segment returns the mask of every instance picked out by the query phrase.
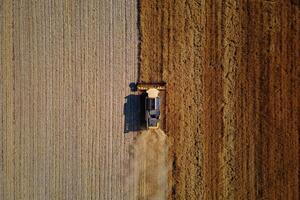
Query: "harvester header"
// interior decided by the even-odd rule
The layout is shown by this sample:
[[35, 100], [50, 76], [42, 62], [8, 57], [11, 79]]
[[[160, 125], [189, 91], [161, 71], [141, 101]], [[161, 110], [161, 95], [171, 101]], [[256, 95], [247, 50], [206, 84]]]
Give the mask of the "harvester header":
[[146, 128], [149, 129], [158, 129], [160, 126], [160, 120], [161, 110], [160, 106], [161, 106], [159, 94], [161, 90], [165, 90], [166, 89], [165, 85], [167, 84], [163, 82], [160, 83], [138, 83], [137, 86], [138, 91], [146, 95], [144, 100], [145, 116], [144, 120], [146, 124]]
[[137, 85], [137, 89], [140, 91], [148, 91], [146, 90], [150, 89], [165, 90], [166, 89], [165, 85], [166, 87], [166, 83], [165, 82], [161, 82], [159, 83], [138, 83]]

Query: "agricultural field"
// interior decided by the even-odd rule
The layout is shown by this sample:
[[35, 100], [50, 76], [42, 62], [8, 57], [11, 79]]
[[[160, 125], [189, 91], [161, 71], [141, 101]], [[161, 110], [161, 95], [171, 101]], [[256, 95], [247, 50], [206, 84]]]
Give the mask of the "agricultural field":
[[172, 167], [169, 180], [170, 184], [169, 199], [299, 199], [299, 111], [300, 39], [300, 6], [299, 1], [276, 0], [272, 1], [261, 0], [251, 1], [217, 1], [173, 0], [151, 1], [141, 0], [141, 63], [140, 76], [143, 81], [158, 81], [163, 80], [167, 82], [166, 107], [166, 134], [173, 143], [169, 149], [169, 156]]
[[[299, 199], [299, 134], [300, 20], [300, 2], [296, 0], [184, 0], [77, 0], [47, 0], [43, 1], [23, 0], [0, 0], [0, 200], [21, 199], [100, 199], [130, 200], [139, 199], [196, 199]], [[153, 130], [141, 130], [142, 104], [140, 93], [136, 91], [136, 82], [166, 82], [166, 91], [161, 92], [161, 128]]]
[[[137, 132], [124, 133], [124, 107], [132, 109], [125, 101], [131, 93], [129, 85], [137, 80], [138, 64], [138, 53], [137, 2], [133, 0], [129, 1], [111, 1], [107, 0], [83, 1], [62, 1], [58, 0], [44, 1], [20, 1], [0, 0], [0, 76], [0, 200], [18, 199], [27, 200], [40, 199], [133, 199], [136, 185], [127, 183], [130, 172], [130, 147]], [[127, 121], [131, 122], [130, 117]]]

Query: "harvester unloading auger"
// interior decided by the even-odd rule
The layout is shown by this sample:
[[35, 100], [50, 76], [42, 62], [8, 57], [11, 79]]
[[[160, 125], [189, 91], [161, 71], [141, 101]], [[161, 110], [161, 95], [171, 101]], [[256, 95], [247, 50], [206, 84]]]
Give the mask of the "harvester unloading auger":
[[165, 85], [167, 84], [163, 83], [138, 83], [137, 87], [138, 91], [143, 92], [141, 93], [146, 93], [145, 102], [145, 114], [146, 128], [149, 129], [158, 129], [160, 125], [161, 106], [159, 94], [160, 90], [164, 90], [166, 89]]

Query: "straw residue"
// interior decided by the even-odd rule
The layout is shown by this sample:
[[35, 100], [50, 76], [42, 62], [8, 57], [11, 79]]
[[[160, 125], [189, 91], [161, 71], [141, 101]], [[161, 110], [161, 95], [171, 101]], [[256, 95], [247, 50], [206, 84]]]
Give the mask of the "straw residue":
[[168, 166], [167, 157], [168, 151], [167, 138], [165, 134], [162, 130], [158, 129], [156, 130], [150, 130], [141, 132], [137, 137], [135, 142], [133, 146], [133, 166], [136, 180], [134, 181], [139, 183], [136, 192], [136, 197], [139, 199], [153, 199], [158, 200], [167, 198], [168, 180]]

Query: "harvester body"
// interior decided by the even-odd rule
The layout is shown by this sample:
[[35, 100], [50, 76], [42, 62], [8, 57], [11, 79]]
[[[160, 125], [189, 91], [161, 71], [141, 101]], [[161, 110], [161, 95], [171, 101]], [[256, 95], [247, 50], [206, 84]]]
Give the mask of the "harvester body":
[[139, 83], [137, 87], [139, 91], [140, 91], [147, 94], [145, 98], [145, 114], [146, 128], [149, 129], [155, 129], [159, 128], [160, 120], [160, 116], [161, 112], [160, 111], [161, 107], [159, 94], [159, 90], [165, 90], [165, 83]]

